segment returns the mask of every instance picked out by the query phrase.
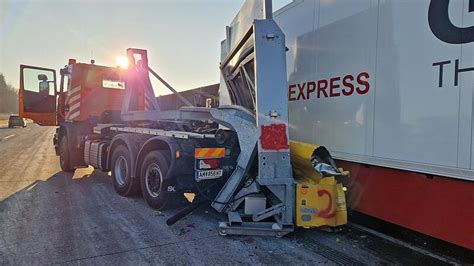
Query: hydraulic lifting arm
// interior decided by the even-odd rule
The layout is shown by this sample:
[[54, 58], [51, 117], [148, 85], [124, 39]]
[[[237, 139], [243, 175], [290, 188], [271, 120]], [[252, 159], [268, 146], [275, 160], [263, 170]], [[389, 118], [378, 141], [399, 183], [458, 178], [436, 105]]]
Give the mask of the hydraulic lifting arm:
[[[220, 234], [270, 235], [281, 236], [294, 230], [295, 187], [290, 160], [288, 122], [288, 114], [285, 45], [285, 36], [272, 17], [271, 0], [247, 1], [244, 4], [234, 22], [227, 30], [227, 37], [223, 44], [226, 52], [221, 64], [221, 72], [232, 99], [232, 105], [212, 108], [184, 107], [175, 111], [160, 111], [148, 76], [150, 72], [175, 93], [187, 105], [191, 105], [160, 77], [148, 67], [148, 59], [145, 50], [131, 49], [127, 51], [131, 64], [129, 71], [122, 114], [123, 121], [193, 120], [212, 120], [236, 132], [241, 152], [238, 157], [235, 169], [212, 203], [212, 207], [218, 211], [228, 213], [229, 221], [219, 223]], [[245, 196], [258, 194], [265, 198], [268, 207], [252, 215], [249, 222], [241, 211]], [[249, 168], [258, 161], [258, 173], [250, 173]]]
[[[221, 71], [233, 103], [247, 108], [255, 117], [254, 129], [248, 132], [256, 133], [253, 138], [249, 136], [247, 147], [255, 147], [248, 150], [246, 154], [240, 154], [252, 158], [247, 164], [239, 165], [242, 175], [231, 176], [216, 198], [212, 205], [216, 210], [221, 211], [226, 209], [223, 202], [233, 202], [226, 207], [230, 218], [228, 222], [220, 223], [220, 234], [243, 234], [272, 235], [281, 236], [293, 230], [295, 198], [294, 182], [290, 160], [288, 125], [288, 115], [285, 44], [285, 36], [281, 30], [272, 18], [272, 9], [270, 0], [262, 1], [247, 1], [239, 13], [238, 18], [228, 29], [227, 39], [222, 44], [228, 52], [221, 63]], [[264, 193], [270, 207], [254, 215], [251, 222], [242, 222], [242, 214], [236, 211], [246, 194], [253, 194], [257, 192]], [[241, 186], [243, 177], [249, 179], [245, 170], [253, 160], [253, 156], [258, 160], [258, 174], [255, 178], [256, 182], [244, 181], [247, 185], [238, 190]], [[261, 222], [268, 218], [274, 218], [274, 222]], [[244, 25], [249, 25], [247, 29], [241, 29]], [[232, 32], [241, 31], [240, 36]], [[242, 145], [242, 139], [239, 134], [239, 140]]]

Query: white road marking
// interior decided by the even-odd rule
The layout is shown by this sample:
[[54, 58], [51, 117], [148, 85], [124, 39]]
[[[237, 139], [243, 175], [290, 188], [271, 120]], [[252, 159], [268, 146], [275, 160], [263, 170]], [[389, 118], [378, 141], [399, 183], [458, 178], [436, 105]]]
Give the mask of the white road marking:
[[12, 135], [9, 135], [3, 138], [2, 140], [6, 140], [7, 139], [15, 136], [15, 134], [10, 134]]

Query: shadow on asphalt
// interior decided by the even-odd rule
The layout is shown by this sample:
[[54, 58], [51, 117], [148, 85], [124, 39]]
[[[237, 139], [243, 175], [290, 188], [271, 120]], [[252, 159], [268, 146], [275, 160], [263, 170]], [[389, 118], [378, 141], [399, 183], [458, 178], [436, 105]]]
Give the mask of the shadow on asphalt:
[[[27, 219], [31, 223], [41, 223], [48, 222], [48, 215], [53, 216], [61, 226], [66, 226], [72, 223], [90, 223], [89, 220], [100, 217], [99, 223], [114, 223], [114, 219], [121, 219], [135, 217], [134, 212], [150, 213], [151, 217], [164, 216], [154, 221], [164, 230], [177, 231], [176, 234], [180, 237], [184, 234], [193, 234], [192, 229], [197, 234], [209, 233], [225, 216], [216, 212], [208, 206], [202, 207], [191, 214], [175, 227], [166, 227], [164, 221], [186, 206], [184, 200], [162, 212], [148, 211], [146, 204], [140, 195], [127, 198], [119, 196], [114, 191], [111, 178], [107, 173], [97, 170], [87, 173], [91, 169], [79, 169], [75, 173], [57, 172], [44, 181], [35, 181], [0, 202], [0, 231], [5, 230], [5, 226], [17, 231], [2, 241], [14, 240], [26, 238], [31, 242], [35, 241], [30, 234], [42, 235], [35, 230], [40, 230], [41, 226], [34, 227], [34, 231], [20, 231], [25, 227], [21, 221], [14, 221], [7, 215], [17, 215], [14, 220]], [[332, 233], [325, 232], [315, 229], [301, 229], [279, 241], [293, 243], [298, 246], [304, 247], [319, 255], [339, 264], [361, 264], [371, 261], [367, 256], [380, 259], [378, 262], [404, 264], [412, 264], [416, 262], [429, 265], [442, 265], [442, 262], [409, 249], [389, 242], [353, 228], [346, 228], [344, 232]], [[225, 241], [236, 241], [270, 243], [275, 242], [271, 238], [253, 237], [227, 236]], [[147, 224], [130, 221], [134, 227], [129, 230], [139, 233], [154, 230]], [[63, 237], [69, 237], [83, 239], [89, 239], [84, 236], [75, 236], [65, 231], [55, 233], [55, 237], [59, 237], [61, 242]], [[124, 209], [122, 214], [121, 206], [126, 203], [136, 209]], [[1, 255], [2, 239], [0, 237], [0, 260]], [[74, 252], [70, 251], [69, 257], [73, 257]], [[8, 225], [1, 225], [7, 220]], [[62, 261], [59, 257], [54, 261]], [[218, 234], [214, 230], [211, 234]], [[88, 232], [75, 232], [81, 234]], [[155, 228], [156, 233], [160, 232]]]
[[[0, 197], [0, 214], [3, 206], [7, 204], [8, 201], [19, 200], [30, 195], [35, 194], [39, 195], [44, 194], [62, 194], [67, 193], [72, 189], [82, 190], [84, 191], [89, 190], [94, 186], [106, 186], [107, 191], [111, 198], [130, 198], [139, 201], [143, 201], [143, 204], [146, 204], [143, 199], [140, 191], [138, 194], [126, 197], [122, 197], [114, 192], [111, 176], [106, 173], [95, 169], [89, 174], [82, 174], [89, 169], [79, 169], [74, 172], [67, 172], [61, 171], [54, 174], [45, 180], [37, 180], [27, 184], [24, 187], [8, 196], [2, 201]], [[175, 202], [166, 207], [166, 211], [171, 213], [176, 212], [189, 205], [189, 203], [183, 196], [175, 198]]]

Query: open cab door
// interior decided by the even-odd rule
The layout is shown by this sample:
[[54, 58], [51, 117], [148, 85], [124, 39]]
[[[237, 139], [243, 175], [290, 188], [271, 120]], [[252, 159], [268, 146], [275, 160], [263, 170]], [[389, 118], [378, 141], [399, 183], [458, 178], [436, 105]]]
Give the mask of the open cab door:
[[19, 101], [19, 115], [23, 118], [28, 118], [43, 126], [53, 126], [57, 125], [56, 108], [56, 97], [57, 93], [56, 86], [56, 72], [54, 69], [50, 69], [32, 66], [20, 65], [20, 78]]

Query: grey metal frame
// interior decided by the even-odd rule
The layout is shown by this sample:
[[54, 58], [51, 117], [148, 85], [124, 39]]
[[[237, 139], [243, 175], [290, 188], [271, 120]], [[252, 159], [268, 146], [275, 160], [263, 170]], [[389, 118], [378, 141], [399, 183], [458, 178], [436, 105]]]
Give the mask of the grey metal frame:
[[[286, 133], [288, 144], [288, 115], [286, 70], [285, 37], [281, 30], [271, 17], [271, 1], [264, 0], [264, 20], [254, 20], [252, 25], [239, 41], [234, 45], [234, 49], [230, 50], [222, 61], [221, 68], [225, 80], [229, 88], [238, 89], [244, 89], [233, 81], [237, 72], [241, 71], [248, 87], [255, 89], [255, 110], [257, 138], [256, 151], [258, 158], [258, 175], [255, 186], [243, 187], [234, 198], [239, 199], [231, 207], [232, 211], [228, 222], [220, 222], [219, 227], [220, 234], [268, 235], [281, 236], [294, 230], [295, 183], [292, 174], [289, 149], [279, 150], [266, 150], [261, 146], [262, 126], [277, 124], [284, 124], [286, 128]], [[266, 187], [274, 195], [266, 195], [271, 206], [252, 217], [253, 222], [242, 222], [242, 217], [236, 217], [240, 214], [234, 210], [244, 201], [240, 199], [243, 195], [262, 191], [259, 187]], [[235, 180], [231, 177], [215, 200], [221, 202], [226, 202], [231, 191], [235, 191], [236, 187], [241, 184], [241, 180]], [[244, 67], [246, 62], [254, 59], [255, 82], [253, 83]], [[244, 49], [249, 50], [249, 42], [253, 42], [253, 53], [245, 54]], [[222, 204], [214, 202], [212, 206], [218, 211], [222, 211]], [[268, 217], [273, 217], [276, 222], [260, 222]], [[231, 32], [233, 27], [228, 27], [226, 31]], [[237, 58], [244, 55], [246, 58]], [[236, 67], [235, 62], [240, 62]]]
[[[238, 137], [241, 152], [238, 157], [236, 168], [220, 191], [212, 204], [213, 208], [220, 212], [228, 212], [229, 221], [219, 223], [219, 234], [269, 235], [282, 236], [294, 230], [295, 185], [291, 170], [289, 147], [282, 150], [266, 150], [261, 145], [262, 127], [276, 124], [285, 125], [287, 142], [289, 145], [286, 67], [286, 50], [284, 34], [272, 18], [272, 9], [271, 0], [258, 0], [262, 3], [251, 2], [247, 1], [243, 6], [249, 10], [249, 6], [263, 7], [263, 19], [249, 18], [252, 22], [239, 41], [231, 40], [235, 44], [231, 50], [229, 37], [233, 27], [227, 27], [228, 54], [221, 62], [222, 75], [229, 88], [240, 90], [248, 89], [253, 90], [252, 98], [255, 114], [241, 106], [234, 105], [215, 108], [185, 107], [175, 111], [160, 111], [157, 103], [152, 104], [156, 110], [130, 111], [129, 106], [133, 88], [126, 87], [125, 98], [121, 116], [124, 121], [195, 120], [212, 120], [236, 132]], [[243, 196], [253, 193], [262, 193], [261, 187], [268, 187], [267, 201], [271, 206], [252, 217], [253, 221], [243, 222], [241, 213], [237, 210], [243, 202]], [[169, 136], [177, 138], [206, 138], [210, 136], [195, 133], [115, 126], [110, 129], [117, 131]], [[186, 104], [191, 105], [179, 93], [148, 67], [147, 61], [145, 66], [137, 66], [137, 71], [147, 71], [139, 74], [147, 78], [149, 71], [162, 82]], [[258, 177], [248, 177], [248, 170], [258, 157]], [[244, 65], [253, 60], [255, 81], [252, 80]], [[232, 81], [236, 72], [241, 72], [245, 84], [240, 85]], [[265, 218], [274, 217], [275, 222], [262, 222]], [[256, 180], [249, 186], [242, 186], [252, 178]], [[151, 94], [155, 100], [151, 86], [145, 93]], [[255, 15], [255, 11], [251, 11], [249, 16]]]

